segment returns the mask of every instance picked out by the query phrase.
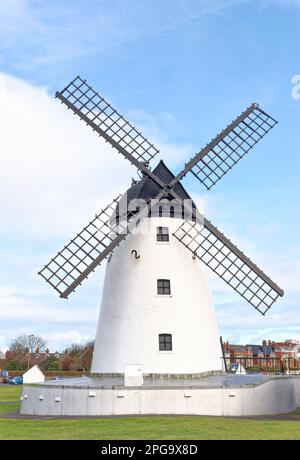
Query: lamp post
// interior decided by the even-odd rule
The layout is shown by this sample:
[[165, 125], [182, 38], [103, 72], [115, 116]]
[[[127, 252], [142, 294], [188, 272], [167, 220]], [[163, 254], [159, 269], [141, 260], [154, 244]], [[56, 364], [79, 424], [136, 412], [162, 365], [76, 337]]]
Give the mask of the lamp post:
[[28, 346], [27, 350], [28, 348], [27, 363], [27, 370], [29, 370], [30, 358], [30, 348], [31, 338], [35, 336], [32, 334], [30, 335], [29, 336]]

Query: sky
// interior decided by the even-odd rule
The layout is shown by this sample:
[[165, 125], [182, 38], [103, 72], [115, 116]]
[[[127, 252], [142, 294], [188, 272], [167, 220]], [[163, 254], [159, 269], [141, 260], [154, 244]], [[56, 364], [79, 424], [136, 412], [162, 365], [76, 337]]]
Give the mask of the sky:
[[52, 350], [61, 350], [71, 342], [84, 343], [95, 335], [105, 268], [105, 263], [67, 300], [61, 300], [37, 273], [102, 207], [128, 188], [136, 171], [60, 104], [53, 95], [78, 74], [85, 78], [144, 133], [160, 150], [160, 155], [174, 172], [178, 172], [186, 161], [254, 101], [279, 121], [278, 125], [228, 174], [208, 193], [192, 175], [182, 183], [196, 201], [203, 203], [205, 215], [278, 284], [284, 289], [285, 294], [264, 318], [220, 280], [210, 275], [220, 334], [232, 343], [254, 343], [266, 339], [300, 339], [299, 303], [300, 253], [299, 183], [300, 49], [300, 0], [90, 0], [0, 0], [0, 262], [0, 349], [5, 350], [16, 336], [24, 333], [42, 335]]

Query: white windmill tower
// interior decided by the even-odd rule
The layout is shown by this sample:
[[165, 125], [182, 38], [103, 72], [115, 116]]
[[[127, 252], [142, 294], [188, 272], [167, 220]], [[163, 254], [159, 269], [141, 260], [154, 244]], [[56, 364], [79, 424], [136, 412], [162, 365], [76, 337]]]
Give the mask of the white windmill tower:
[[[107, 266], [103, 296], [92, 367], [93, 373], [123, 373], [126, 365], [140, 363], [145, 374], [193, 374], [221, 369], [221, 351], [214, 309], [202, 262], [187, 251], [173, 234], [182, 222], [182, 209], [177, 207], [175, 202], [164, 200], [152, 208], [150, 217], [145, 218], [135, 234], [129, 236], [114, 252]], [[147, 175], [130, 189], [125, 196], [130, 204], [134, 199], [134, 206], [150, 201], [156, 197], [159, 190]], [[152, 173], [168, 184], [174, 177], [161, 160]], [[191, 199], [180, 184], [175, 191], [184, 200]]]
[[107, 257], [108, 261], [92, 366], [92, 373], [124, 373], [126, 365], [139, 364], [145, 374], [197, 374], [217, 371], [222, 368], [220, 344], [211, 294], [206, 278], [204, 266], [208, 266], [255, 308], [264, 315], [279, 296], [283, 296], [283, 291], [210, 222], [197, 209], [179, 181], [190, 171], [208, 190], [215, 185], [277, 122], [254, 103], [188, 162], [180, 173], [174, 176], [162, 161], [151, 171], [149, 163], [159, 151], [80, 77], [76, 77], [63, 91], [55, 94], [61, 101], [143, 173], [143, 177], [129, 189], [126, 194], [117, 198], [103, 210], [44, 267], [40, 273], [65, 299]]

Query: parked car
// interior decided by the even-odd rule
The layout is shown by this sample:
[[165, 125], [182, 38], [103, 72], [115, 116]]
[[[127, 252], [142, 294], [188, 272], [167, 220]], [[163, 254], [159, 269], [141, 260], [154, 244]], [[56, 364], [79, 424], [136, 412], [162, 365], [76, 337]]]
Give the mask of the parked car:
[[15, 376], [17, 377], [12, 377], [9, 379], [9, 383], [12, 385], [19, 385], [23, 384], [23, 377], [21, 376]]

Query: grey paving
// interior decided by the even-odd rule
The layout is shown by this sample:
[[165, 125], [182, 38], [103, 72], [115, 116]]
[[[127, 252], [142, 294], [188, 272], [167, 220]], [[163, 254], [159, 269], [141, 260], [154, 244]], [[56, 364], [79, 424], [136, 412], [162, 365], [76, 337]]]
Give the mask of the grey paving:
[[[167, 378], [165, 377], [145, 378], [144, 381], [143, 389], [164, 388], [233, 388], [258, 385], [272, 379], [287, 379], [292, 376], [284, 376], [280, 375], [276, 376], [269, 376], [257, 374], [249, 375], [240, 375], [224, 374], [224, 375], [193, 378]], [[124, 379], [121, 377], [112, 377], [98, 378], [82, 377], [80, 378], [71, 378], [47, 381], [40, 385], [52, 387], [64, 387], [104, 389], [120, 388], [124, 388]]]

